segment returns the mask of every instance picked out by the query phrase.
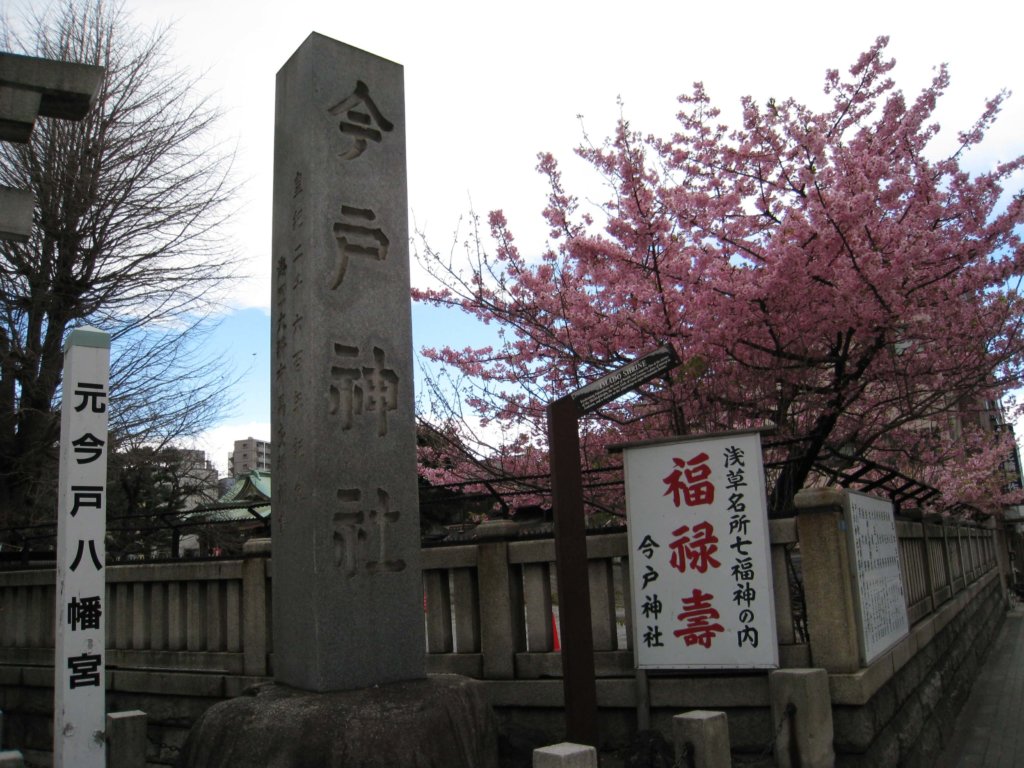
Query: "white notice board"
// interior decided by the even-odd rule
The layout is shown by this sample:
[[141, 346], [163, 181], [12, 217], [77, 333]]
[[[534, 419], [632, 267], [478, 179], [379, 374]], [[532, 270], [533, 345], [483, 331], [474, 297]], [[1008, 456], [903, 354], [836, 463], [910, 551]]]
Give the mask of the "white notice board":
[[859, 492], [849, 491], [846, 496], [845, 517], [849, 547], [855, 610], [860, 635], [862, 663], [868, 665], [909, 633], [909, 621], [901, 573], [899, 547], [892, 502]]

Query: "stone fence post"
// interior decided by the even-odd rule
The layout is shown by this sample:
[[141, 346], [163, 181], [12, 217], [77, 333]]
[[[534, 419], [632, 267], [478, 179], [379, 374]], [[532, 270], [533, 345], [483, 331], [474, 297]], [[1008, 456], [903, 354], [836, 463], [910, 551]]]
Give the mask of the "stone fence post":
[[266, 570], [268, 558], [271, 553], [271, 539], [252, 539], [243, 544], [242, 587], [242, 637], [244, 674], [254, 676], [266, 676], [268, 672], [267, 659], [268, 639], [267, 592]]
[[551, 746], [535, 749], [533, 753], [532, 768], [598, 768], [598, 756], [596, 750], [593, 746], [564, 742]]
[[945, 518], [941, 518], [940, 521], [942, 533], [942, 546], [943, 566], [947, 585], [949, 590], [949, 594], [947, 599], [951, 599], [956, 593], [955, 576], [953, 568], [952, 555], [949, 533], [949, 521]]
[[822, 669], [786, 669], [769, 672], [769, 686], [773, 724], [779, 724], [775, 745], [776, 766], [780, 768], [832, 768], [835, 763], [833, 722], [828, 674]]
[[146, 761], [147, 733], [147, 716], [145, 712], [134, 710], [124, 712], [108, 713], [106, 717], [107, 768], [144, 768]]
[[731, 764], [730, 742], [727, 715], [723, 712], [715, 711], [694, 710], [672, 717], [672, 729], [676, 765], [689, 765], [695, 768], [730, 768]]
[[484, 679], [515, 679], [515, 657], [521, 632], [522, 581], [512, 578], [508, 552], [508, 541], [519, 528], [513, 521], [496, 520], [482, 523], [474, 530], [479, 543], [478, 564], [478, 579], [480, 602], [481, 646]]
[[843, 510], [846, 492], [836, 488], [817, 488], [800, 490], [795, 497], [803, 576], [812, 665], [834, 673], [854, 672], [860, 668], [860, 654], [851, 571], [851, 563]]
[[1003, 602], [1007, 603], [1009, 596], [1008, 591], [1013, 585], [1012, 569], [1009, 552], [1008, 539], [1006, 532], [1006, 524], [993, 517], [984, 522], [983, 527], [992, 531], [992, 542], [993, 552], [999, 572], [999, 578]]

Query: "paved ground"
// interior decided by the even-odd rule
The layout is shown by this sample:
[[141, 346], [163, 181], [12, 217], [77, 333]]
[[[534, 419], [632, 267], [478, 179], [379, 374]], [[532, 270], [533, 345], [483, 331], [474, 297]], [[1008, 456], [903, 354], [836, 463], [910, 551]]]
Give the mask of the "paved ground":
[[1016, 768], [1024, 765], [1024, 605], [1016, 603], [1009, 614], [961, 713], [950, 744], [936, 763], [935, 768]]

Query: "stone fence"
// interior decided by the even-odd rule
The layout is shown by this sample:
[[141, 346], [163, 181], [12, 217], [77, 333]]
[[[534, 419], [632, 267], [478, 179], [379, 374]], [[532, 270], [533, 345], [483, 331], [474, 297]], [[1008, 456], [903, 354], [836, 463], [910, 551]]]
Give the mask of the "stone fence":
[[[973, 673], [965, 655], [982, 656], [1000, 622], [1005, 598], [1000, 571], [1002, 546], [997, 528], [949, 522], [897, 522], [903, 583], [911, 625], [911, 634], [867, 667], [861, 667], [850, 594], [850, 576], [839, 517], [840, 491], [803, 492], [798, 517], [769, 523], [781, 668], [824, 668], [829, 674], [837, 753], [872, 763], [892, 728], [899, 729], [899, 758], [921, 739], [908, 739], [905, 729], [923, 729], [931, 711], [926, 702], [917, 708], [912, 727], [898, 724], [903, 705], [927, 689], [934, 710], [944, 691], [927, 681], [940, 674], [947, 680]], [[107, 568], [108, 710], [140, 709], [150, 713], [150, 764], [172, 764], [189, 724], [212, 702], [236, 695], [273, 674], [269, 541], [252, 541], [242, 559], [145, 565], [112, 565]], [[510, 537], [508, 524], [483, 524], [474, 542], [422, 550], [427, 671], [480, 678], [503, 724], [511, 749], [561, 741], [563, 703], [553, 540]], [[626, 533], [589, 535], [588, 556], [600, 732], [609, 747], [627, 742], [639, 726], [671, 732], [671, 716], [691, 708], [728, 712], [733, 752], [752, 765], [767, 764], [778, 725], [772, 722], [767, 672], [692, 675], [634, 671]], [[54, 578], [53, 570], [0, 571], [0, 709], [6, 713], [6, 744], [31, 753], [49, 750], [53, 668]], [[966, 651], [956, 644], [955, 631], [974, 642]]]
[[[540, 680], [561, 677], [561, 659], [556, 649], [557, 617], [557, 591], [554, 541], [550, 539], [522, 540], [502, 535], [510, 530], [503, 524], [479, 526], [476, 544], [423, 549], [428, 671], [456, 673], [486, 680]], [[591, 618], [596, 674], [599, 679], [633, 678], [633, 615], [630, 600], [627, 533], [591, 534], [587, 540]], [[784, 666], [806, 666], [807, 646], [796, 639], [786, 550], [797, 543], [795, 519], [771, 521], [770, 531], [780, 652]]]

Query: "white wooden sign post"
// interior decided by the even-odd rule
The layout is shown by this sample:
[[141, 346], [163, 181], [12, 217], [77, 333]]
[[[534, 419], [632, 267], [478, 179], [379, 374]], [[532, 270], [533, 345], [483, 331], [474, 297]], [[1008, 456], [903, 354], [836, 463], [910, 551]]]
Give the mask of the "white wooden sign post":
[[106, 761], [105, 739], [105, 629], [104, 625], [107, 439], [110, 335], [94, 329], [85, 328], [72, 331], [66, 340], [61, 415], [57, 556], [54, 754], [54, 768], [104, 768]]
[[623, 446], [635, 635], [634, 646], [638, 669], [666, 669], [777, 668], [778, 656], [763, 467], [759, 433], [747, 432]]

